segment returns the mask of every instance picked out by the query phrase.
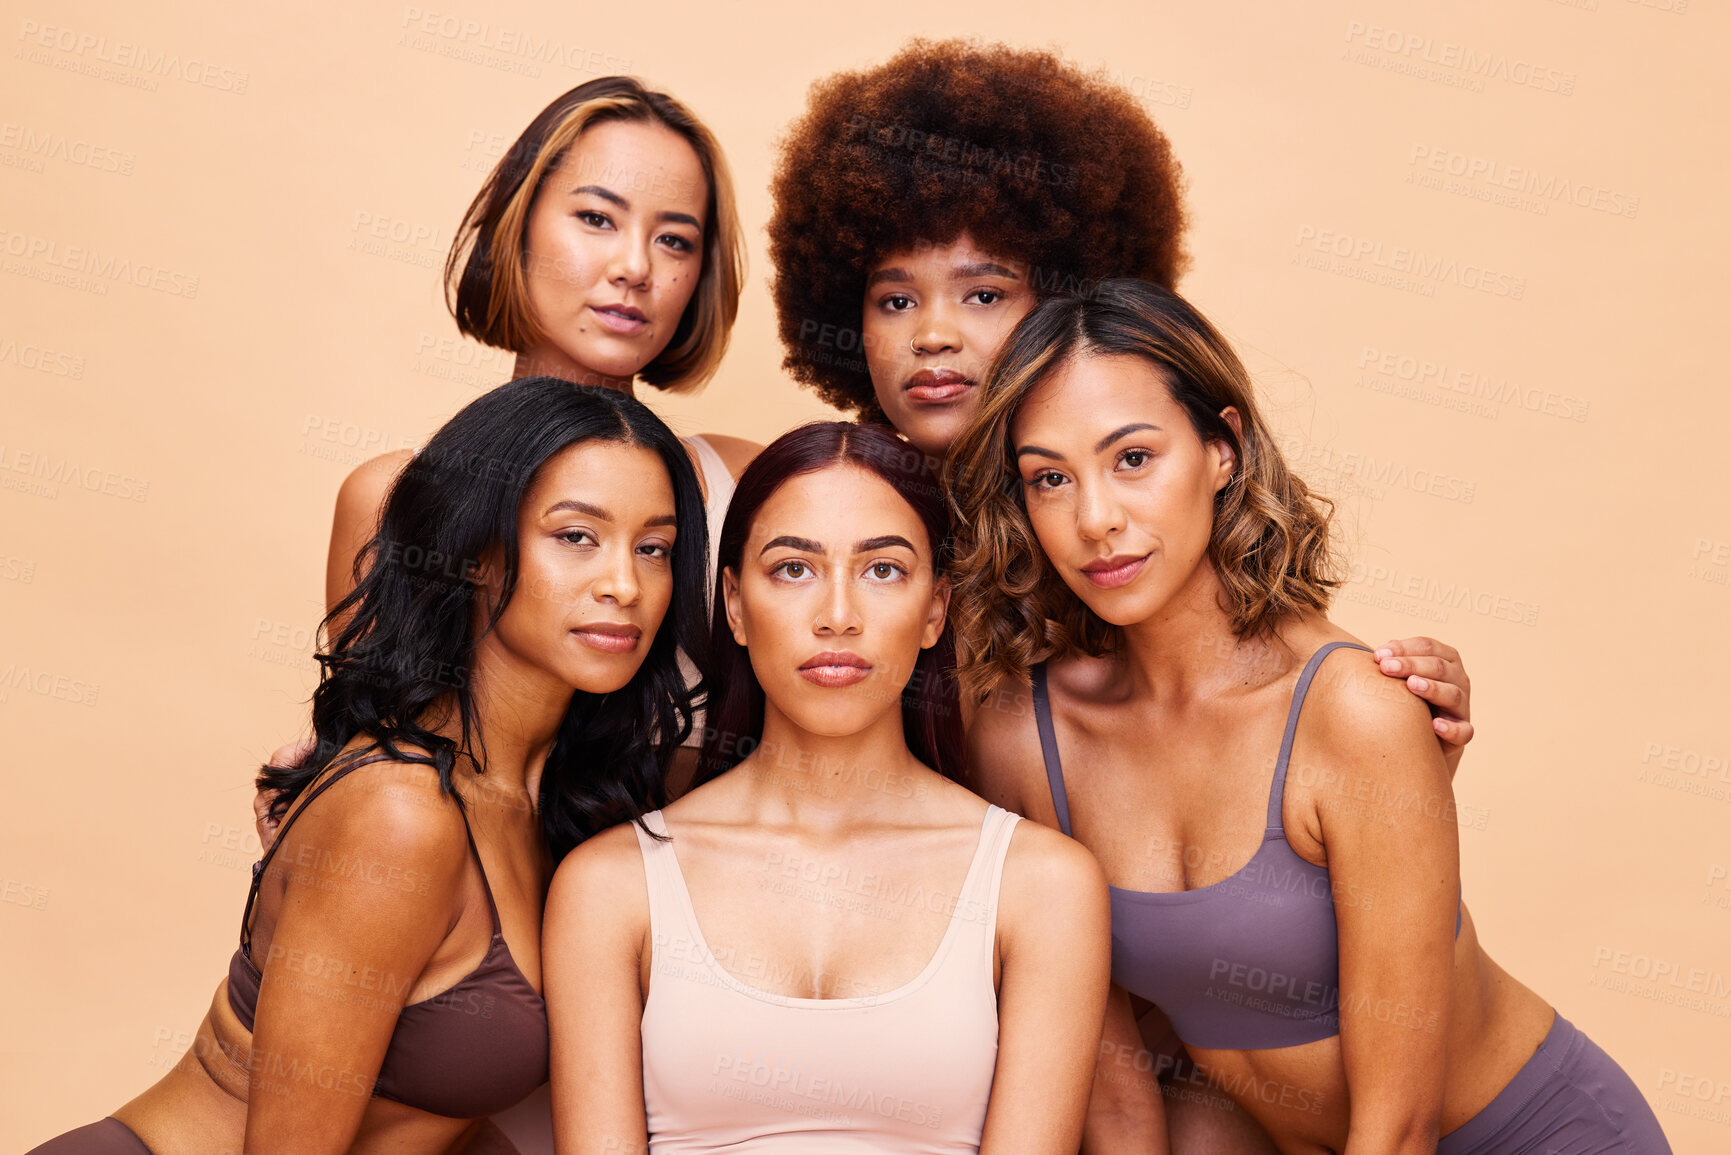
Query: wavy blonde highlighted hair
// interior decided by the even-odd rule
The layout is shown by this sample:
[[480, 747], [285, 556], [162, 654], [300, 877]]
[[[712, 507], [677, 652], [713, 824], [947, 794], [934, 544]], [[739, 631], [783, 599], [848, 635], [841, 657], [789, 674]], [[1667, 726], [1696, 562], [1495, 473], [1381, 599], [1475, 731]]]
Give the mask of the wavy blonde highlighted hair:
[[[1009, 683], [1025, 683], [1035, 663], [1077, 652], [1100, 656], [1117, 648], [1120, 631], [1094, 614], [1055, 573], [1042, 550], [1027, 514], [1010, 430], [1031, 391], [1065, 363], [1082, 355], [1135, 355], [1161, 368], [1173, 399], [1185, 410], [1199, 439], [1229, 444], [1238, 463], [1228, 483], [1217, 493], [1207, 557], [1223, 584], [1224, 607], [1238, 636], [1266, 635], [1290, 614], [1324, 610], [1339, 584], [1329, 533], [1334, 503], [1312, 492], [1288, 467], [1258, 409], [1249, 375], [1222, 335], [1179, 295], [1146, 281], [1102, 280], [1088, 296], [1049, 298], [1024, 318], [996, 358], [986, 378], [980, 411], [952, 447], [944, 472], [957, 523], [952, 614], [957, 628], [958, 672], [968, 693], [981, 696]], [[1220, 416], [1228, 406], [1238, 409], [1242, 436]]]
[[528, 301], [527, 236], [528, 217], [548, 177], [557, 171], [570, 147], [592, 126], [611, 120], [660, 124], [684, 138], [697, 155], [708, 184], [701, 270], [698, 284], [667, 346], [637, 374], [648, 384], [668, 391], [695, 391], [715, 372], [727, 348], [743, 285], [745, 254], [730, 172], [721, 147], [709, 129], [682, 103], [627, 76], [609, 76], [585, 83], [561, 95], [537, 116], [499, 161], [459, 224], [444, 270], [447, 303], [462, 333], [494, 347], [521, 353], [547, 339]]

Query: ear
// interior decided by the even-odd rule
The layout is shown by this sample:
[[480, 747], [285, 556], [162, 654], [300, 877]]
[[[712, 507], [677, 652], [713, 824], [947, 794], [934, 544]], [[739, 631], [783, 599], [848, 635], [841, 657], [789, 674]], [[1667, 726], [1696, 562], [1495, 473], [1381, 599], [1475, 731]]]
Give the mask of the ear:
[[939, 575], [935, 582], [927, 619], [922, 633], [921, 648], [928, 649], [935, 645], [941, 637], [947, 618], [947, 610], [953, 588], [947, 575]]
[[[1215, 449], [1218, 456], [1214, 489], [1217, 493], [1228, 484], [1240, 464], [1231, 444], [1224, 440], [1216, 440], [1210, 443]], [[1233, 431], [1240, 444], [1243, 439], [1242, 418], [1236, 407], [1229, 406], [1220, 411], [1219, 416]]]
[[736, 642], [742, 646], [747, 646], [748, 642], [744, 628], [738, 577], [732, 566], [723, 570], [721, 576], [721, 589], [728, 625]]

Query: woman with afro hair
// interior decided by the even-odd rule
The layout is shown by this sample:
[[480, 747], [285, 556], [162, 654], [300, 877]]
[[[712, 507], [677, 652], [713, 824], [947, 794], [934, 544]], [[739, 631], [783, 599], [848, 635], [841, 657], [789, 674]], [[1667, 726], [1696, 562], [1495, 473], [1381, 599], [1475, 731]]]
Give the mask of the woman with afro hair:
[[[1089, 294], [1102, 279], [1133, 277], [1172, 289], [1187, 266], [1182, 171], [1167, 139], [1127, 89], [1045, 52], [969, 42], [915, 40], [881, 66], [831, 75], [813, 84], [806, 110], [783, 135], [771, 188], [770, 250], [784, 369], [825, 401], [864, 420], [889, 423], [917, 450], [942, 459], [979, 408], [980, 383], [1012, 330], [1043, 298]], [[1275, 1150], [1265, 1134], [1224, 1096], [1197, 1092], [1207, 1075], [1191, 1066], [1164, 1016], [1114, 988], [1096, 1085], [1138, 1080], [1151, 1089], [1150, 1072], [1191, 1085], [1170, 1091], [1164, 1114], [1174, 1152]], [[1467, 678], [1456, 650], [1430, 638], [1384, 643], [1379, 668], [1429, 702], [1451, 774], [1471, 733]], [[1091, 1112], [1085, 1149], [1115, 1151], [1159, 1131], [1162, 1095], [1148, 1095], [1142, 1120]], [[1132, 1013], [1154, 1053], [1142, 1052]], [[1096, 1093], [1097, 1104], [1125, 1099]]]

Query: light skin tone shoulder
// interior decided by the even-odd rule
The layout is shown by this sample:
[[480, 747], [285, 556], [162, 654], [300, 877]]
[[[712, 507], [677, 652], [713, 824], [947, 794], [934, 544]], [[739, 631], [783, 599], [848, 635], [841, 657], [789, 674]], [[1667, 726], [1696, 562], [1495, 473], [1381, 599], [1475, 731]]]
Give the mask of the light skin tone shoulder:
[[[892, 893], [907, 887], [955, 894], [981, 835], [986, 803], [917, 760], [902, 730], [900, 697], [920, 650], [935, 644], [944, 628], [948, 583], [935, 575], [922, 521], [887, 483], [868, 471], [842, 464], [790, 479], [758, 511], [739, 567], [723, 574], [728, 619], [767, 697], [762, 741], [744, 761], [663, 811], [702, 932], [714, 957], [745, 984], [788, 996], [828, 999], [894, 991], [923, 969], [946, 930], [949, 912], [910, 904], [889, 922], [854, 903], [814, 902], [777, 882], [772, 864], [818, 862], [844, 876], [885, 878]], [[999, 1048], [981, 1151], [1073, 1153], [1080, 1133], [1107, 988], [1109, 919], [1103, 880], [1091, 855], [1050, 830], [1023, 822], [1011, 834], [996, 917], [992, 978], [999, 1009]], [[657, 983], [672, 981], [656, 963], [642, 856], [634, 832], [621, 827], [588, 841], [562, 862], [549, 897], [546, 931], [556, 1133], [562, 1152], [643, 1151], [647, 1141], [639, 1025]]]
[[[1274, 757], [1300, 667], [1322, 644], [1353, 639], [1319, 614], [1294, 614], [1264, 638], [1238, 637], [1222, 607], [1222, 586], [1207, 557], [1215, 494], [1239, 467], [1228, 444], [1198, 438], [1158, 368], [1138, 357], [1083, 355], [1067, 361], [1029, 395], [1011, 428], [1030, 523], [1054, 570], [1092, 611], [1123, 630], [1124, 646], [1110, 659], [1068, 658], [1050, 663], [1048, 686], [1075, 836], [1093, 851], [1113, 885], [1139, 891], [1189, 891], [1223, 882], [1249, 862], [1260, 840]], [[1289, 1086], [1306, 1090], [1302, 1103], [1236, 1097], [1281, 1148], [1326, 1148], [1350, 1153], [1423, 1151], [1484, 1106], [1532, 1052], [1550, 1025], [1550, 1009], [1483, 955], [1468, 917], [1455, 937], [1458, 855], [1450, 774], [1421, 704], [1380, 676], [1374, 657], [1350, 650], [1329, 655], [1312, 684], [1299, 723], [1281, 811], [1288, 842], [1298, 857], [1329, 870], [1340, 944], [1340, 1036], [1264, 1052], [1189, 1049], [1218, 1087]], [[1022, 802], [1036, 821], [1057, 821], [1025, 691], [999, 694], [979, 712], [970, 741], [986, 797]], [[1147, 1119], [1145, 1083], [1097, 1081], [1101, 1128], [1133, 1126]]]
[[[478, 641], [469, 683], [486, 743], [485, 774], [459, 759], [453, 786], [465, 802], [476, 851], [471, 854], [462, 815], [429, 766], [384, 760], [354, 769], [304, 806], [265, 872], [251, 923], [251, 957], [263, 974], [252, 1033], [240, 1023], [221, 984], [192, 1047], [170, 1075], [115, 1113], [156, 1152], [373, 1152], [450, 1149], [479, 1125], [370, 1095], [402, 1008], [448, 991], [476, 968], [491, 944], [490, 886], [507, 949], [530, 986], [540, 990], [542, 901], [553, 870], [534, 805], [545, 764], [574, 691], [610, 693], [634, 677], [672, 597], [673, 485], [655, 452], [636, 446], [593, 441], [572, 446], [548, 459], [519, 507], [520, 570], [516, 592], [497, 624]], [[449, 700], [431, 706], [423, 724], [454, 740], [458, 732]], [[498, 566], [483, 566], [483, 579], [497, 596]]]

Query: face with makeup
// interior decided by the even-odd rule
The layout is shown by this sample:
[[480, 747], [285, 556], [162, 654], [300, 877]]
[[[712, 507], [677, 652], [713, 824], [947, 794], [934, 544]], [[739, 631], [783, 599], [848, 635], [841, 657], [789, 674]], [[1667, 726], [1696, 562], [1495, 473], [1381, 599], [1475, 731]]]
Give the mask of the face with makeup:
[[[1093, 612], [1112, 625], [1128, 626], [1198, 606], [1192, 594], [1212, 598], [1216, 587], [1207, 553], [1213, 527], [1215, 494], [1227, 484], [1237, 463], [1231, 447], [1222, 441], [1203, 442], [1169, 388], [1164, 370], [1140, 356], [1084, 354], [1070, 358], [1030, 392], [1011, 425], [1011, 440], [1029, 519], [1044, 553], [1064, 582]], [[1240, 426], [1238, 410], [1228, 407], [1221, 415], [1235, 430]]]
[[752, 668], [764, 691], [769, 715], [777, 713], [808, 734], [833, 737], [862, 733], [877, 724], [901, 725], [901, 698], [921, 650], [937, 643], [943, 630], [950, 586], [934, 573], [932, 548], [919, 515], [887, 482], [869, 470], [843, 463], [790, 478], [761, 506], [749, 530], [738, 568], [728, 567], [721, 578], [727, 618], [735, 640], [747, 648]]
[[979, 408], [979, 383], [1002, 342], [1036, 303], [1023, 265], [981, 251], [965, 231], [950, 244], [917, 246], [886, 255], [868, 270], [862, 324], [863, 345], [876, 399], [891, 424], [917, 448], [940, 458]]
[[[512, 597], [496, 625], [477, 645], [527, 680], [594, 693], [610, 693], [626, 685], [639, 669], [670, 604], [673, 589], [672, 554], [676, 532], [674, 491], [665, 465], [655, 451], [633, 444], [593, 440], [566, 447], [539, 468], [518, 509], [519, 571]], [[496, 558], [486, 569], [497, 597]]]
[[535, 371], [595, 385], [628, 380], [666, 348], [696, 288], [701, 270], [708, 186], [696, 151], [680, 135], [655, 122], [612, 120], [590, 126], [567, 151], [557, 170], [547, 176], [527, 220], [525, 264], [529, 306], [547, 338], [540, 345], [524, 351]]

